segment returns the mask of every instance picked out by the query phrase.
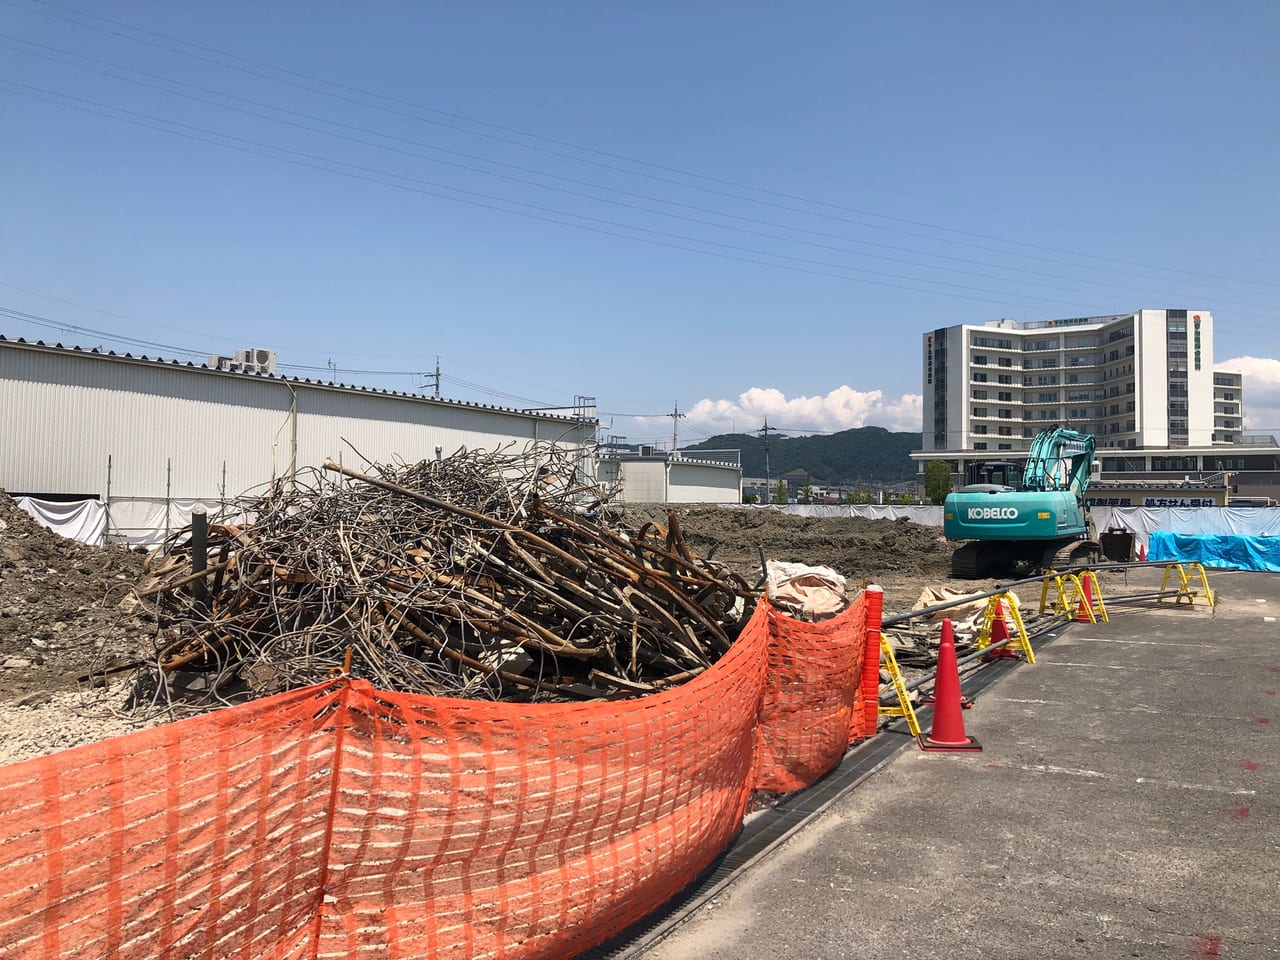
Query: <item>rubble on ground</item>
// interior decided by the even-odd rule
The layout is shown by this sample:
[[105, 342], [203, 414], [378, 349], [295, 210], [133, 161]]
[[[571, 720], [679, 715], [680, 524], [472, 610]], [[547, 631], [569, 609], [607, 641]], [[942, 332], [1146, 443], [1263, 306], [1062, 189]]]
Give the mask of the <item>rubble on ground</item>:
[[230, 513], [254, 518], [245, 524], [209, 524], [205, 552], [194, 549], [191, 527], [178, 533], [135, 595], [167, 626], [147, 670], [159, 703], [176, 674], [202, 674], [198, 697], [188, 683], [184, 701], [212, 704], [296, 689], [340, 673], [366, 679], [382, 690], [483, 699], [548, 700], [614, 699], [654, 692], [698, 675], [727, 651], [754, 609], [756, 595], [743, 578], [690, 551], [674, 514], [626, 532], [612, 528], [596, 513], [604, 494], [578, 485], [575, 464], [548, 444], [520, 454], [468, 452], [406, 466], [374, 465], [362, 472], [327, 463], [328, 476], [309, 472], [276, 484], [266, 496], [232, 503]]

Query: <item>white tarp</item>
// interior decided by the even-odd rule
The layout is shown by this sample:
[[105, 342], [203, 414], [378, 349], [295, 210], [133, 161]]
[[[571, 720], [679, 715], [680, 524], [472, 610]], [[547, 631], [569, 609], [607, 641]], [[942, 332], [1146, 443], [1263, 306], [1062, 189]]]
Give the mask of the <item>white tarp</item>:
[[65, 537], [94, 545], [101, 545], [106, 529], [106, 512], [103, 504], [95, 500], [64, 502], [42, 500], [29, 497], [17, 497], [15, 504], [41, 525]]
[[831, 505], [768, 504], [758, 505], [733, 504], [721, 506], [728, 509], [767, 509], [799, 516], [822, 518], [866, 517], [874, 519], [907, 519], [922, 525], [942, 527], [942, 507], [927, 505], [853, 505], [849, 504]]
[[1092, 507], [1091, 514], [1098, 531], [1102, 533], [1110, 529], [1117, 529], [1134, 534], [1136, 544], [1149, 545], [1150, 534], [1157, 531], [1196, 535], [1280, 536], [1280, 507], [1260, 507], [1234, 508], [1228, 507], [1177, 508], [1161, 507]]
[[218, 501], [186, 499], [156, 500], [141, 498], [122, 498], [112, 500], [109, 506], [109, 522], [106, 536], [109, 541], [131, 545], [153, 546], [162, 543], [169, 534], [190, 525], [192, 514], [197, 507], [202, 507], [211, 518], [222, 507]]
[[188, 526], [195, 508], [202, 507], [212, 518], [220, 508], [219, 502], [188, 499], [157, 500], [144, 498], [125, 498], [113, 500], [108, 506], [96, 500], [61, 502], [19, 496], [14, 502], [41, 525], [63, 536], [96, 546], [108, 542], [137, 546], [154, 546], [162, 543], [168, 534]]

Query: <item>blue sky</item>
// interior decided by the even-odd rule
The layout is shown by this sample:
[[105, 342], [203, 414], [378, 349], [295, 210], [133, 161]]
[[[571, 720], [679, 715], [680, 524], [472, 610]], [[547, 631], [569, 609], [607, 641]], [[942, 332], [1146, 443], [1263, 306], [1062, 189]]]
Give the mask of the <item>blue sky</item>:
[[1245, 370], [1246, 428], [1280, 431], [1280, 190], [1277, 185], [1280, 5], [1272, 3], [564, 3], [108, 2], [0, 1], [0, 333], [186, 359], [253, 346], [275, 348], [286, 374], [338, 379], [412, 392], [440, 360], [444, 396], [509, 406], [570, 405], [576, 395], [595, 396], [606, 430], [634, 442], [669, 439], [677, 405], [681, 443], [734, 429], [834, 430], [869, 424], [920, 430], [920, 333], [949, 323], [1094, 315], [1165, 306], [1211, 309], [1217, 322], [1216, 363]]

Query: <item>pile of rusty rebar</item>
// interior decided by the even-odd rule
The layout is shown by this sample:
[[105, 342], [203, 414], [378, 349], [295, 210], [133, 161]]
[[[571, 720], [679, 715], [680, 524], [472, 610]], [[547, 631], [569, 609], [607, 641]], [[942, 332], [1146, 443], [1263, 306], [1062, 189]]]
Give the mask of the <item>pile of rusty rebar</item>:
[[529, 700], [617, 698], [654, 692], [695, 676], [726, 652], [753, 609], [754, 594], [742, 579], [692, 554], [672, 512], [665, 530], [653, 524], [625, 533], [595, 515], [608, 497], [577, 478], [576, 467], [558, 447], [543, 445], [521, 454], [469, 452], [407, 466], [376, 465], [361, 473], [334, 463], [278, 481], [263, 497], [239, 499], [226, 514], [210, 519], [203, 539], [196, 523], [172, 537], [134, 593], [156, 614], [161, 628], [155, 661], [144, 670], [156, 690], [173, 689], [173, 677], [198, 675], [201, 700], [227, 701], [292, 689], [343, 674], [367, 679], [380, 689], [474, 698]]

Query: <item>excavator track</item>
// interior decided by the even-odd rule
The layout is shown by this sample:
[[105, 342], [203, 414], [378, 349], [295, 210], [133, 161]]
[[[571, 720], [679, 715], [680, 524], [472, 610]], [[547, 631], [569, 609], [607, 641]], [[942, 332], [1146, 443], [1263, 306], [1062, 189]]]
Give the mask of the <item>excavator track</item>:
[[1042, 562], [1042, 570], [1046, 571], [1051, 570], [1060, 571], [1074, 567], [1089, 565], [1097, 562], [1101, 555], [1101, 544], [1091, 540], [1074, 540], [1064, 544], [1052, 546], [1046, 549]]
[[964, 543], [952, 553], [951, 572], [952, 578], [970, 580], [979, 579], [981, 575], [981, 560], [979, 544], [975, 543]]

